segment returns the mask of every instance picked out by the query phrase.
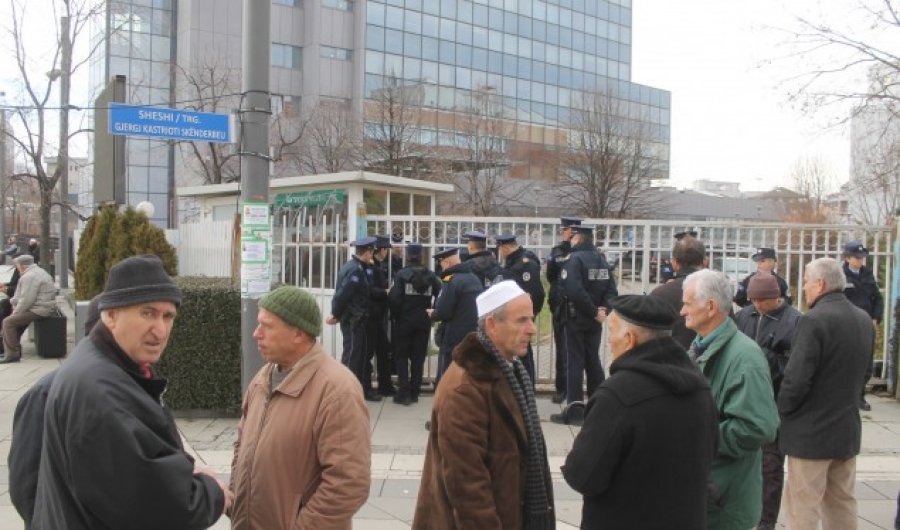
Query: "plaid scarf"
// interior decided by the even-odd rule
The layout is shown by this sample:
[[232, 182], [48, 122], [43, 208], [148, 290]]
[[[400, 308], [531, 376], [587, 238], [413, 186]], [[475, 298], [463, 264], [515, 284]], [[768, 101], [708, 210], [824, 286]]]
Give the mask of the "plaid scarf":
[[530, 379], [520, 360], [516, 357], [511, 363], [502, 357], [491, 341], [482, 330], [477, 330], [477, 336], [481, 344], [495, 359], [504, 375], [517, 401], [525, 424], [528, 440], [528, 451], [526, 463], [526, 487], [523, 511], [523, 530], [542, 530], [555, 528], [555, 519], [546, 488], [544, 471], [547, 467], [545, 446]]

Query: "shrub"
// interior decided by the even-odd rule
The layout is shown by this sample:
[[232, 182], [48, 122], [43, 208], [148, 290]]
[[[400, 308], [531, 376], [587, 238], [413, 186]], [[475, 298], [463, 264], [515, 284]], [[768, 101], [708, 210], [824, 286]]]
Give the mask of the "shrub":
[[183, 292], [183, 301], [178, 311], [168, 346], [157, 368], [170, 381], [165, 396], [166, 403], [173, 409], [181, 411], [192, 411], [201, 410], [219, 414], [236, 415], [240, 413], [241, 399], [241, 304], [240, 292], [232, 288], [228, 278], [180, 277], [175, 280]]

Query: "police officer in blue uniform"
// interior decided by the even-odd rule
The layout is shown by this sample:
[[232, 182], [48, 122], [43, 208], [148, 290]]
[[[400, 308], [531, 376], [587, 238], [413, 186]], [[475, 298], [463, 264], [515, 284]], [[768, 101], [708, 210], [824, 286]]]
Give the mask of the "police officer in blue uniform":
[[431, 322], [428, 313], [440, 291], [441, 283], [435, 273], [421, 264], [422, 252], [422, 245], [411, 243], [406, 248], [407, 266], [396, 273], [389, 294], [389, 299], [392, 318], [394, 322], [392, 341], [394, 348], [394, 359], [397, 369], [399, 389], [393, 399], [395, 403], [406, 405], [418, 401], [431, 327]]
[[552, 248], [546, 265], [546, 276], [550, 286], [548, 300], [552, 316], [553, 331], [556, 356], [555, 361], [555, 393], [552, 399], [553, 403], [560, 403], [565, 400], [566, 382], [567, 378], [565, 344], [563, 329], [563, 318], [562, 301], [564, 297], [562, 291], [560, 276], [563, 264], [571, 252], [571, 239], [574, 234], [573, 226], [580, 225], [583, 219], [573, 217], [561, 217], [560, 242]]
[[[844, 261], [843, 266], [846, 282], [844, 293], [848, 300], [856, 306], [864, 311], [871, 317], [876, 328], [881, 321], [884, 309], [884, 302], [872, 270], [866, 266], [869, 253], [868, 249], [859, 241], [853, 240], [845, 244], [842, 253]], [[864, 383], [859, 405], [860, 410], [868, 411], [872, 408], [865, 398], [865, 387], [872, 375], [872, 359], [870, 354], [864, 379]]]
[[[513, 280], [531, 297], [534, 315], [538, 316], [544, 304], [545, 293], [540, 276], [541, 271], [539, 258], [532, 252], [518, 245], [515, 235], [507, 233], [495, 236], [498, 253], [502, 269], [502, 275], [504, 279]], [[524, 366], [534, 386], [536, 382], [536, 372], [532, 347], [529, 343], [527, 354], [523, 360]]]
[[733, 302], [742, 308], [748, 306], [751, 302], [747, 295], [747, 288], [752, 277], [759, 272], [770, 273], [774, 275], [779, 287], [780, 292], [780, 296], [786, 304], [791, 305], [792, 301], [789, 287], [786, 281], [777, 274], [777, 254], [773, 248], [763, 247], [759, 247], [751, 257], [752, 260], [757, 263], [758, 270], [744, 278], [737, 286]]
[[487, 237], [484, 233], [477, 231], [468, 231], [462, 235], [467, 241], [467, 245], [468, 257], [463, 261], [468, 271], [474, 273], [482, 282], [484, 289], [488, 288], [494, 283], [503, 279], [501, 268], [496, 258], [487, 247]]
[[368, 392], [372, 392], [371, 373], [371, 362], [374, 356], [376, 361], [378, 388], [378, 394], [385, 397], [396, 395], [391, 379], [391, 348], [387, 334], [388, 316], [388, 298], [389, 278], [388, 253], [392, 247], [390, 237], [385, 235], [375, 235], [376, 242], [372, 265], [367, 267], [370, 283], [370, 309], [367, 321], [368, 350], [365, 370], [367, 382], [363, 389]]
[[[566, 396], [568, 403], [584, 401], [583, 386], [583, 375], [587, 374], [587, 389], [589, 397], [605, 378], [599, 355], [602, 326], [612, 299], [618, 295], [611, 269], [605, 258], [593, 245], [593, 227], [579, 225], [574, 227], [576, 233], [572, 239], [572, 252], [564, 263], [560, 274], [564, 298], [564, 332], [567, 356], [567, 381]], [[564, 424], [581, 424], [583, 420], [583, 409], [576, 409], [577, 413], [551, 415], [551, 422]]]
[[[366, 324], [370, 305], [370, 281], [367, 271], [373, 258], [376, 240], [373, 236], [356, 240], [350, 244], [356, 249], [350, 260], [339, 269], [332, 304], [331, 314], [326, 320], [326, 324], [333, 325], [339, 322], [343, 338], [343, 351], [341, 361], [357, 378], [363, 389], [368, 389], [365, 375], [367, 348]], [[365, 399], [369, 401], [381, 401], [380, 397], [369, 390], [365, 391]]]
[[439, 330], [436, 334], [436, 341], [439, 348], [437, 377], [435, 381], [436, 385], [451, 362], [451, 353], [454, 347], [469, 333], [477, 329], [477, 311], [476, 298], [484, 289], [480, 279], [473, 273], [469, 271], [465, 264], [460, 262], [457, 248], [446, 248], [434, 254], [434, 258], [439, 261], [441, 269], [440, 277], [442, 284], [431, 319], [440, 322]]

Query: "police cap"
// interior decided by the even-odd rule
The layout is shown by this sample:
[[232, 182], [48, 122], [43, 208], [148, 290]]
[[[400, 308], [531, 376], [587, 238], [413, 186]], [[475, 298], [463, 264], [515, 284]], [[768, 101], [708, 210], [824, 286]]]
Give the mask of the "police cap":
[[765, 259], [770, 259], [777, 260], [776, 253], [773, 248], [764, 247], [760, 247], [756, 249], [756, 253], [752, 255], [752, 260], [756, 262], [761, 261]]
[[379, 235], [381, 234], [373, 236], [376, 238], [376, 242], [375, 246], [379, 249], [388, 248], [392, 248], [391, 242], [391, 238], [386, 235]]
[[459, 251], [458, 247], [446, 247], [433, 254], [433, 259], [443, 259], [447, 257], [451, 256], [455, 254]]
[[575, 225], [580, 225], [582, 221], [581, 218], [566, 216], [560, 217], [560, 222], [563, 227], [571, 227]]
[[495, 236], [495, 240], [498, 245], [503, 244], [514, 243], [516, 240], [516, 235], [508, 233], [502, 233], [504, 234], [499, 234]]
[[350, 245], [359, 248], [374, 248], [378, 240], [374, 237], [370, 236], [366, 237], [360, 238], [350, 243]]
[[487, 237], [485, 233], [475, 230], [464, 232], [463, 237], [468, 240], [482, 241], [486, 241]]

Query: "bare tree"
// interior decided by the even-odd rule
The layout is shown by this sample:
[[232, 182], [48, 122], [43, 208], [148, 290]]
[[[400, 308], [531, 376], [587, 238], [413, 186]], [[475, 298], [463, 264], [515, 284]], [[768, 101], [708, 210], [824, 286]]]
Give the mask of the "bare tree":
[[[45, 17], [28, 16], [26, 8], [36, 4], [22, 0], [9, 0], [10, 9], [6, 30], [15, 60], [22, 101], [14, 110], [15, 124], [3, 131], [25, 157], [24, 170], [10, 178], [32, 179], [38, 184], [40, 200], [40, 236], [45, 245], [50, 241], [51, 208], [55, 205], [68, 209], [65, 198], [54, 201], [54, 193], [64, 168], [68, 168], [68, 144], [72, 137], [85, 130], [68, 131], [69, 107], [59, 109], [57, 101], [50, 101], [56, 81], [68, 81], [75, 72], [85, 65], [96, 50], [105, 42], [101, 39], [92, 40], [78, 57], [62, 52], [82, 49], [78, 44], [91, 23], [97, 22], [106, 4], [97, 0], [55, 0], [51, 5], [55, 42], [46, 54], [35, 53], [35, 47], [28, 39], [34, 35], [46, 36], [48, 22]], [[48, 135], [48, 122], [59, 114], [59, 134], [64, 144], [53, 146], [53, 141]], [[48, 173], [47, 162], [48, 152], [55, 149], [59, 154], [55, 169]], [[47, 267], [50, 262], [50, 252], [43, 252], [40, 265]], [[61, 30], [60, 22], [66, 18], [67, 31]], [[62, 197], [68, 193], [64, 189]]]
[[364, 114], [365, 120], [364, 131], [365, 169], [398, 176], [418, 176], [428, 171], [428, 154], [423, 146], [417, 139], [422, 123], [423, 87], [419, 85], [406, 85], [392, 73], [384, 78], [384, 86], [372, 93], [365, 105]]
[[792, 187], [799, 195], [797, 199], [790, 201], [786, 210], [785, 220], [793, 222], [820, 223], [832, 221], [832, 210], [828, 205], [827, 198], [835, 190], [836, 177], [832, 168], [822, 159], [818, 157], [805, 157], [795, 161], [788, 176]]
[[299, 155], [300, 166], [304, 172], [313, 174], [338, 172], [348, 170], [358, 169], [362, 162], [362, 138], [359, 122], [350, 111], [346, 103], [339, 103], [323, 100], [313, 111], [307, 124]]
[[572, 111], [569, 136], [568, 169], [561, 178], [560, 198], [573, 203], [582, 215], [599, 218], [619, 218], [644, 215], [652, 206], [653, 196], [647, 193], [652, 179], [659, 177], [658, 154], [647, 124], [629, 116], [625, 104], [605, 93], [598, 92], [584, 95]]

